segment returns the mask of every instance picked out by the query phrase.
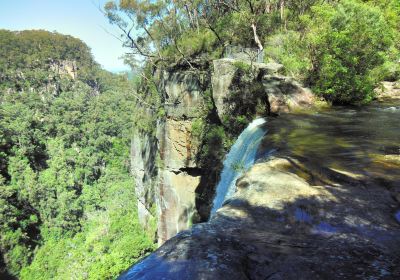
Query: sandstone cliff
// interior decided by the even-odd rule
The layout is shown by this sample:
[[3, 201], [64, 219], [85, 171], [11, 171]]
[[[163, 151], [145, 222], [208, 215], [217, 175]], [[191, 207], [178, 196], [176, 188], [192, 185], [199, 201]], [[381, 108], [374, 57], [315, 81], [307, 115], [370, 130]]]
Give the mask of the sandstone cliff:
[[[154, 135], [145, 134], [138, 130], [132, 141], [131, 153], [132, 173], [136, 181], [136, 190], [140, 220], [145, 225], [152, 214], [158, 221], [158, 238], [160, 245], [179, 232], [188, 228], [191, 224], [208, 219], [215, 186], [218, 181], [224, 155], [229, 145], [229, 139], [234, 139], [252, 118], [259, 115], [277, 114], [313, 104], [313, 98], [310, 92], [292, 79], [278, 74], [282, 66], [275, 64], [250, 63], [231, 59], [221, 59], [213, 62], [213, 71], [169, 70], [159, 71], [157, 75], [159, 91], [165, 96], [165, 117], [158, 120]], [[221, 133], [226, 135], [225, 139], [217, 139]]]

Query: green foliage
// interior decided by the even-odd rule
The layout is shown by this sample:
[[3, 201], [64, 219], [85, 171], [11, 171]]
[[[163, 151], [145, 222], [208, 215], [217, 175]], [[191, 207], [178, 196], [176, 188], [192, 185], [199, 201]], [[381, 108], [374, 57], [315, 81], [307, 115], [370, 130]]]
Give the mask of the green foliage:
[[215, 166], [225, 154], [225, 151], [231, 146], [231, 142], [223, 127], [216, 125], [209, 125], [205, 133], [204, 138], [204, 143], [202, 147], [200, 158], [201, 160], [200, 165], [205, 166]]
[[203, 119], [199, 118], [198, 118], [192, 121], [192, 129], [191, 131], [193, 138], [197, 139], [201, 139], [204, 131], [205, 130], [205, 126], [206, 124]]
[[252, 66], [250, 64], [243, 61], [236, 61], [232, 64], [241, 71], [245, 73], [243, 74], [249, 74], [251, 72], [252, 68]]
[[206, 29], [195, 31], [189, 30], [185, 33], [181, 35], [176, 45], [171, 45], [164, 48], [162, 52], [163, 56], [167, 57], [172, 60], [178, 60], [184, 57], [193, 57], [202, 53], [207, 53], [212, 54], [216, 43], [216, 37], [214, 33]]
[[[99, 69], [95, 65], [86, 73], [95, 73], [85, 82], [68, 79], [69, 86], [54, 95], [49, 91], [9, 91], [14, 86], [9, 84], [0, 90], [0, 249], [8, 271], [22, 279], [111, 279], [154, 248], [153, 235], [154, 226], [149, 232], [145, 232], [138, 223], [133, 181], [129, 174], [129, 145], [133, 127], [132, 114], [135, 110], [137, 103], [132, 85], [124, 76], [114, 75]], [[35, 49], [36, 43], [32, 41], [33, 52], [11, 45], [21, 52], [14, 65], [10, 59], [8, 69], [17, 72], [28, 70], [19, 66], [19, 60], [27, 63], [31, 54], [41, 60], [51, 52], [54, 58], [79, 59], [81, 45], [67, 44], [62, 36], [46, 33], [28, 32], [28, 36], [10, 33], [27, 44], [37, 36], [43, 50]], [[65, 57], [57, 54], [60, 41], [66, 44]], [[47, 71], [47, 76], [52, 74], [52, 70], [46, 68], [44, 63], [40, 71]], [[45, 45], [55, 38], [54, 46]], [[95, 81], [92, 85], [89, 80]]]
[[393, 43], [393, 35], [389, 26], [379, 9], [357, 1], [346, 0], [335, 6], [325, 4], [313, 7], [314, 17], [308, 21], [311, 29], [307, 37], [311, 47], [310, 55], [312, 63], [312, 69], [310, 78], [315, 92], [323, 96], [329, 101], [336, 103], [346, 103], [365, 102], [371, 100], [373, 96], [373, 90], [378, 80], [372, 74], [373, 69], [385, 63], [385, 53]]
[[131, 113], [131, 118], [132, 124], [137, 130], [150, 135], [156, 135], [156, 126], [157, 120], [165, 117], [166, 112], [162, 103], [163, 98], [159, 92], [154, 75], [154, 69], [150, 64], [146, 64], [141, 70], [142, 72], [140, 81], [136, 84], [134, 84], [135, 90], [132, 94], [136, 101], [137, 106], [135, 108]]
[[[0, 193], [1, 246], [9, 271], [15, 275], [25, 266], [24, 272], [20, 275], [22, 279], [47, 279], [56, 278], [69, 279], [87, 274], [90, 279], [108, 279], [116, 276], [153, 247], [152, 237], [143, 232], [137, 222], [132, 180], [128, 174], [129, 140], [131, 129], [130, 119], [135, 103], [131, 95], [115, 91], [109, 91], [96, 96], [83, 92], [68, 92], [54, 98], [48, 97], [46, 104], [35, 94], [2, 95], [4, 117], [0, 121], [5, 133], [2, 137], [2, 152], [7, 155], [4, 164], [8, 170], [1, 170], [9, 179], [3, 182]], [[42, 244], [34, 256], [32, 265], [27, 268], [37, 244]], [[103, 249], [94, 250], [92, 246], [103, 246]], [[103, 218], [109, 223], [106, 230]], [[81, 269], [69, 270], [69, 266]], [[93, 239], [89, 237], [99, 235]]]
[[[244, 64], [241, 62], [235, 62], [234, 65], [237, 68], [234, 75], [232, 84], [230, 88], [230, 93], [224, 100], [227, 109], [224, 112], [223, 116], [221, 117], [221, 121], [226, 131], [231, 137], [235, 137], [257, 116], [267, 115], [269, 109], [267, 101], [268, 101], [267, 94], [260, 75], [262, 70], [254, 66], [253, 66], [249, 72], [244, 72], [240, 67]], [[244, 63], [245, 67], [246, 67], [251, 65]]]
[[228, 41], [231, 45], [243, 45], [243, 42], [247, 41], [250, 42], [252, 41], [252, 35], [249, 29], [248, 22], [249, 24], [249, 14], [245, 10], [241, 10], [243, 11], [233, 12], [225, 15], [218, 20], [216, 24], [217, 29], [221, 35], [221, 37]]
[[6, 89], [11, 88], [18, 91], [31, 90], [39, 90], [50, 86], [59, 87], [66, 89], [75, 85], [71, 82], [68, 74], [60, 74], [57, 69], [67, 63], [71, 63], [70, 68], [75, 62], [75, 66], [78, 70], [78, 79], [83, 82], [92, 86], [96, 85], [99, 81], [97, 75], [100, 68], [93, 58], [87, 45], [80, 40], [73, 37], [41, 30], [29, 30], [16, 32], [0, 29], [0, 89]]
[[[209, 55], [204, 59], [217, 58], [226, 44], [260, 47], [254, 38], [258, 36], [261, 40], [275, 29], [282, 27], [283, 19], [280, 15], [279, 2], [273, 1], [267, 4], [262, 1], [232, 1], [228, 3], [224, 1], [204, 1], [200, 0], [192, 1], [186, 1], [180, 0], [172, 2], [158, 0], [154, 1], [146, 0], [133, 0], [131, 1], [109, 1], [105, 6], [105, 11], [110, 22], [119, 28], [125, 40], [124, 45], [131, 48], [136, 57], [129, 57], [135, 59], [141, 58], [157, 65], [179, 64], [193, 67], [196, 58], [201, 57], [205, 52]], [[128, 30], [132, 27], [136, 29], [134, 33]], [[256, 28], [257, 32], [253, 31], [252, 25]]]
[[243, 162], [236, 162], [232, 164], [231, 167], [234, 170], [238, 172], [243, 172], [245, 168], [244, 169], [244, 165]]
[[[399, 78], [400, 70], [398, 59], [400, 44], [400, 5], [398, 0], [362, 0], [324, 1], [320, 0], [292, 1], [207, 1], [175, 1], [171, 3], [163, 1], [136, 0], [132, 1], [110, 1], [105, 7], [109, 20], [118, 27], [126, 35], [132, 25], [138, 30], [133, 36], [122, 36], [126, 40], [125, 45], [132, 48], [134, 55], [130, 59], [142, 61], [155, 67], [182, 66], [193, 68], [202, 67], [207, 64], [198, 62], [218, 58], [225, 47], [229, 45], [264, 49], [265, 57], [283, 64], [287, 74], [308, 83], [317, 94], [334, 103], [358, 103], [367, 102], [373, 98], [373, 90], [379, 80], [395, 80]], [[247, 70], [244, 65], [238, 65], [238, 69]]]
[[47, 63], [49, 59], [60, 60], [79, 60], [79, 64], [85, 67], [93, 66], [94, 62], [91, 56], [89, 48], [82, 41], [71, 36], [54, 33], [42, 30], [29, 30], [17, 32], [4, 30], [0, 30], [0, 39], [1, 49], [0, 56], [2, 69], [10, 69], [19, 70]]
[[307, 78], [307, 73], [311, 67], [311, 62], [305, 49], [307, 45], [307, 42], [301, 38], [301, 33], [294, 31], [288, 31], [288, 32], [276, 34], [271, 36], [266, 39], [266, 46], [264, 50], [265, 56], [267, 60], [271, 59], [280, 63], [284, 66], [285, 73], [288, 75], [300, 80], [303, 80]]
[[21, 274], [21, 279], [73, 279], [77, 278], [96, 279], [114, 279], [124, 270], [155, 248], [150, 235], [143, 231], [138, 223], [134, 191], [132, 187], [133, 181], [128, 174], [122, 174], [118, 169], [110, 168], [95, 186], [88, 186], [86, 192], [98, 191], [99, 200], [95, 204], [100, 208], [96, 210], [91, 207], [85, 212], [85, 221], [82, 231], [72, 237], [59, 240], [50, 239], [36, 252], [35, 257], [31, 265], [24, 268]]
[[245, 117], [247, 116], [240, 115], [238, 116], [236, 116], [236, 123], [240, 124], [240, 126], [246, 126], [249, 122], [247, 118]]

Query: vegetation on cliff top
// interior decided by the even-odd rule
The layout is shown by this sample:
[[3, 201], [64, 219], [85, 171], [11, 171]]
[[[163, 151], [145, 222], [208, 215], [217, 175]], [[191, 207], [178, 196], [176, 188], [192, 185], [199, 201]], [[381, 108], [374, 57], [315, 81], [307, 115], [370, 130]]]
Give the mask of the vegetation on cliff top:
[[274, 60], [284, 64], [288, 73], [297, 78], [301, 78], [313, 88], [317, 94], [334, 103], [357, 103], [370, 101], [373, 96], [373, 89], [382, 79], [398, 79], [400, 74], [398, 59], [400, 42], [399, 41], [400, 3], [396, 0], [352, 0], [330, 1], [319, 0], [291, 1], [277, 0], [261, 1], [257, 0], [191, 1], [184, 0], [174, 1], [123, 0], [107, 2], [104, 11], [111, 23], [120, 28], [124, 44], [132, 50], [126, 59], [134, 66], [143, 65], [137, 61], [160, 68], [178, 64], [193, 69], [200, 67], [199, 61], [222, 57], [228, 45], [238, 45], [244, 47], [254, 47], [264, 52], [265, 61]]
[[45, 86], [56, 85], [66, 91], [73, 84], [66, 78], [58, 74], [55, 68], [66, 63], [70, 63], [68, 71], [79, 71], [78, 80], [92, 86], [99, 86], [98, 78], [101, 71], [99, 66], [94, 60], [90, 52], [89, 47], [80, 40], [74, 37], [46, 31], [42, 30], [29, 30], [17, 32], [0, 29], [0, 89], [14, 89], [20, 91], [39, 90], [44, 88]]

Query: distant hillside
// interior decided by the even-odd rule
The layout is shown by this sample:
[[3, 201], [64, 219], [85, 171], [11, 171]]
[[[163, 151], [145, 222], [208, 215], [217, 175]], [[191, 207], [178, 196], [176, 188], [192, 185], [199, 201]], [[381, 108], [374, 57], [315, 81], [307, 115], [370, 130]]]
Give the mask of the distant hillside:
[[101, 70], [99, 64], [95, 62], [88, 46], [80, 40], [71, 36], [42, 30], [36, 30], [16, 31], [0, 30], [0, 88], [18, 91], [30, 90], [28, 91], [38, 90], [42, 91], [51, 90], [58, 92], [62, 91], [62, 86], [68, 87], [68, 80], [78, 80], [87, 84], [92, 87], [97, 87], [98, 72]]
[[27, 31], [15, 32], [0, 30], [0, 279], [9, 279], [10, 275], [22, 280], [53, 279], [113, 279], [155, 247], [153, 239], [155, 227], [149, 224], [149, 231], [143, 230], [138, 221], [133, 179], [129, 172], [129, 149], [133, 129], [132, 116], [137, 108], [133, 82], [128, 80], [127, 74], [113, 74], [102, 69], [94, 60], [89, 48], [80, 40], [72, 37], [45, 31]]

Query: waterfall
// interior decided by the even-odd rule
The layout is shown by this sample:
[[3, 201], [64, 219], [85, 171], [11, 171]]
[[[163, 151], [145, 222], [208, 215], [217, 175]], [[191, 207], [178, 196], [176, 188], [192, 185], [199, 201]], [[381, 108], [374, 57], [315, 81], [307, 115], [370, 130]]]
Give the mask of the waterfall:
[[216, 195], [213, 202], [213, 207], [211, 211], [211, 216], [221, 207], [224, 202], [234, 194], [236, 181], [243, 172], [251, 167], [254, 163], [259, 144], [266, 132], [265, 126], [266, 120], [263, 118], [259, 118], [251, 122], [248, 126], [240, 135], [227, 155], [223, 165], [224, 165], [220, 180], [216, 189]]

